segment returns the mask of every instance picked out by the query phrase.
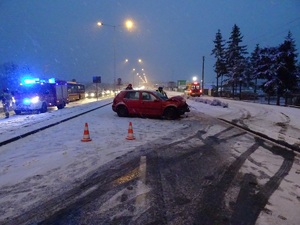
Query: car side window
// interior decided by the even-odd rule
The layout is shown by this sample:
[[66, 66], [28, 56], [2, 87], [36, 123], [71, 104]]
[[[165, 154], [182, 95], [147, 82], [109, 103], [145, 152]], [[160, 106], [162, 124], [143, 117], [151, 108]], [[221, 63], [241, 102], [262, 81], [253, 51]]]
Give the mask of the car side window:
[[152, 100], [150, 98], [150, 94], [146, 92], [142, 92], [142, 100], [146, 100], [147, 101]]
[[131, 92], [127, 92], [124, 98], [134, 100], [138, 100], [139, 98], [139, 92], [133, 91], [129, 91]]
[[150, 100], [151, 101], [153, 101], [157, 99], [157, 97], [152, 94], [149, 94]]
[[153, 100], [157, 99], [153, 94], [146, 92], [142, 92], [142, 100], [145, 101], [155, 101]]

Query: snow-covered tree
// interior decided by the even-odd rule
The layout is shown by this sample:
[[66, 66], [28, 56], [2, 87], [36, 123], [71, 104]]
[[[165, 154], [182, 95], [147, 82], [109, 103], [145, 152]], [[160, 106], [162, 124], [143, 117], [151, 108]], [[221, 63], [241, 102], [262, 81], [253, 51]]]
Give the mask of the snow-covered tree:
[[257, 81], [260, 77], [258, 75], [259, 73], [258, 68], [259, 70], [260, 55], [259, 57], [260, 49], [259, 44], [257, 44], [254, 50], [251, 54], [249, 61], [250, 79], [254, 81], [254, 93], [257, 93]]
[[257, 77], [265, 79], [266, 81], [263, 85], [263, 90], [269, 95], [276, 95], [277, 99], [276, 104], [279, 105], [280, 103], [280, 98], [284, 96], [287, 97], [289, 93], [291, 93], [298, 87], [297, 78], [297, 55], [294, 41], [290, 32], [289, 32], [284, 42], [277, 47], [264, 48], [259, 51], [260, 57], [256, 75]]
[[278, 79], [280, 80], [280, 84], [278, 88], [278, 96], [277, 94], [278, 100], [277, 99], [279, 105], [279, 97], [284, 95], [287, 96], [289, 92], [290, 93], [294, 91], [293, 90], [297, 88], [297, 56], [295, 44], [295, 41], [293, 40], [291, 32], [288, 32], [288, 34], [284, 42], [280, 45], [278, 49], [279, 51], [279, 58]]
[[278, 78], [277, 74], [278, 68], [278, 54], [279, 56], [278, 48], [274, 47], [270, 47], [268, 48], [261, 48], [259, 51], [259, 58], [257, 66], [256, 74], [256, 78], [257, 77], [262, 79], [266, 81], [262, 84], [262, 88], [264, 92], [268, 94], [268, 96], [271, 96], [276, 94], [279, 81]]
[[226, 61], [227, 68], [228, 84], [231, 84], [232, 88], [232, 94], [234, 97], [235, 86], [240, 85], [242, 85], [243, 80], [245, 79], [245, 67], [246, 63], [245, 56], [247, 54], [246, 45], [241, 45], [241, 44], [243, 40], [243, 36], [241, 35], [240, 28], [235, 24], [232, 29], [231, 35], [228, 42], [228, 47], [226, 53], [227, 63]]
[[222, 87], [223, 75], [226, 74], [226, 68], [225, 49], [225, 40], [223, 40], [222, 35], [220, 30], [218, 30], [215, 37], [214, 44], [215, 44], [211, 54], [215, 56], [216, 60], [216, 62], [214, 66], [214, 70], [216, 73], [216, 80], [217, 84], [216, 87], [217, 91], [217, 95], [219, 95], [218, 91], [219, 89], [219, 78], [221, 78], [221, 85]]

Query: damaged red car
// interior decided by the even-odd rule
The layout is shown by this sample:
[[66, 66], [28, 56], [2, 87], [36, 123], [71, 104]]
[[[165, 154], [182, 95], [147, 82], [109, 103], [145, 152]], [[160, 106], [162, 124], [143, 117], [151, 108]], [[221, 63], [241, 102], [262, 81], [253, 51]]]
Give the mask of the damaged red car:
[[185, 99], [180, 96], [176, 96], [168, 98], [159, 93], [160, 92], [145, 90], [123, 90], [114, 98], [112, 106], [112, 110], [117, 113], [119, 117], [137, 116], [144, 117], [158, 117], [167, 119], [172, 120], [178, 118], [186, 112], [190, 111]]

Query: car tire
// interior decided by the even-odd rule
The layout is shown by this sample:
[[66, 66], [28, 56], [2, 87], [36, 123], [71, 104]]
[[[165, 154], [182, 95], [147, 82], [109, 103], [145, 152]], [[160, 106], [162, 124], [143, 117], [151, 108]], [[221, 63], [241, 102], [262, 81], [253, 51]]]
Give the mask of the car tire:
[[66, 105], [64, 101], [63, 103], [57, 106], [58, 109], [63, 109], [65, 106]]
[[42, 113], [48, 112], [47, 111], [47, 107], [46, 103], [43, 103], [41, 108], [40, 111]]
[[119, 117], [127, 117], [128, 115], [128, 111], [126, 107], [124, 106], [119, 106], [117, 109], [117, 113]]
[[164, 110], [164, 114], [163, 115], [165, 119], [172, 120], [176, 119], [178, 116], [178, 114], [176, 108], [172, 107], [169, 107]]

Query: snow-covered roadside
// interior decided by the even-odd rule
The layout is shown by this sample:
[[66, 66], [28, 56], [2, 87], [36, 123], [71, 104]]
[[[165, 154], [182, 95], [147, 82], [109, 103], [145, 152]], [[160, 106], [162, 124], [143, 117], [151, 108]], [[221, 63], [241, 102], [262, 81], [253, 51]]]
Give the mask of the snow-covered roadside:
[[[300, 120], [298, 120], [300, 109], [294, 108], [274, 106], [247, 102], [243, 102], [226, 99], [205, 96], [198, 98], [190, 98], [187, 100], [189, 105], [194, 109], [208, 115], [237, 123], [250, 129], [259, 132], [277, 140], [283, 140], [300, 148]], [[255, 225], [281, 225], [283, 224], [294, 225], [300, 224], [300, 154], [297, 153], [290, 171], [282, 181], [277, 181], [281, 184], [270, 197], [268, 203], [260, 214]], [[263, 177], [263, 179], [258, 180], [260, 187], [268, 186], [271, 178], [276, 180], [276, 175], [280, 173], [282, 166], [286, 165], [285, 158], [264, 149], [258, 150], [251, 154], [251, 159], [247, 160], [243, 165], [240, 172], [243, 174], [254, 174], [258, 177]], [[240, 154], [239, 149], [246, 148], [238, 143], [234, 147], [232, 153], [237, 152], [237, 158]], [[235, 187], [232, 186], [228, 191], [230, 193], [236, 193]], [[260, 164], [260, 170], [255, 169], [255, 164]]]
[[[234, 122], [251, 130], [268, 136], [273, 139], [286, 142], [292, 145], [297, 146], [300, 150], [300, 109], [296, 108], [270, 105], [239, 101], [221, 98], [216, 98], [208, 96], [204, 96], [199, 98], [189, 98], [188, 103], [191, 107], [197, 108], [197, 110], [205, 114], [209, 115], [229, 121]], [[197, 104], [201, 102], [201, 105]]]

